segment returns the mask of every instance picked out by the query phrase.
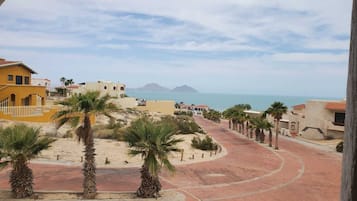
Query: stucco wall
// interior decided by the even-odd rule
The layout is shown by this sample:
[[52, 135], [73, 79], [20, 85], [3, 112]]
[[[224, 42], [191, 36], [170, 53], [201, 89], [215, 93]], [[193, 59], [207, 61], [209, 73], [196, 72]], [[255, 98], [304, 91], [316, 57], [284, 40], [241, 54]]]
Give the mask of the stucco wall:
[[[31, 83], [31, 72], [25, 68], [21, 66], [11, 66], [7, 67], [1, 67], [0, 70], [0, 85], [11, 84], [16, 84], [16, 75], [25, 77], [23, 76], [29, 77], [30, 85]], [[13, 75], [13, 79], [12, 81], [8, 81], [8, 75]], [[24, 84], [24, 79], [23, 82]]]
[[149, 100], [151, 101], [146, 101], [146, 106], [140, 106], [136, 107], [138, 110], [152, 112], [156, 112], [167, 115], [173, 115], [175, 110], [175, 101], [153, 101]]
[[120, 97], [125, 94], [125, 85], [120, 83], [97, 81], [99, 82], [90, 82], [83, 84], [85, 85], [79, 85], [81, 86], [77, 89], [73, 89], [72, 92], [72, 94], [78, 93], [77, 94], [81, 93], [82, 94], [87, 92], [88, 91], [98, 91], [100, 92], [102, 96], [107, 94], [112, 97]]

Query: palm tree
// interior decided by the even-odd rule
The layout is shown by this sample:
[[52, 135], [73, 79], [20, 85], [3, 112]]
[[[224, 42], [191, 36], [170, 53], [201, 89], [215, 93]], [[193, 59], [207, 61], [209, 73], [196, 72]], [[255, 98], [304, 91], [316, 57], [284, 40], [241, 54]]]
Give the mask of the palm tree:
[[28, 161], [35, 157], [43, 150], [49, 148], [51, 143], [56, 140], [45, 137], [39, 137], [40, 130], [21, 124], [4, 129], [0, 131], [0, 154], [3, 160], [1, 160], [0, 165], [2, 168], [10, 164], [12, 165], [12, 170], [10, 174], [10, 178], [9, 182], [11, 185], [12, 193], [15, 198], [22, 198], [29, 197], [33, 195], [33, 175], [32, 171], [28, 166]]
[[273, 124], [269, 123], [271, 122], [266, 121], [266, 123], [265, 127], [269, 132], [269, 147], [272, 147], [272, 128], [274, 127]]
[[357, 39], [357, 1], [353, 0], [352, 13], [351, 32], [348, 75], [347, 86], [346, 116], [345, 123], [344, 148], [343, 152], [342, 173], [341, 195], [340, 196], [341, 201], [348, 201], [357, 200], [357, 177], [357, 145], [357, 110], [356, 112], [357, 104]]
[[162, 122], [156, 122], [144, 116], [143, 118], [136, 120], [128, 129], [124, 136], [124, 140], [128, 142], [130, 148], [129, 154], [134, 156], [139, 154], [144, 159], [144, 163], [141, 169], [141, 176], [142, 182], [136, 193], [138, 197], [148, 198], [157, 197], [160, 190], [161, 190], [161, 186], [158, 175], [162, 166], [173, 172], [175, 169], [168, 159], [168, 154], [171, 152], [176, 152], [180, 151], [175, 145], [183, 140], [179, 139], [175, 139], [174, 136], [177, 131], [171, 124], [166, 124]]
[[64, 108], [56, 113], [53, 117], [58, 122], [57, 129], [63, 125], [67, 122], [69, 122], [74, 126], [78, 126], [80, 119], [81, 115], [83, 120], [83, 121], [81, 126], [77, 127], [76, 131], [79, 141], [82, 140], [85, 147], [85, 157], [83, 169], [82, 169], [84, 177], [83, 184], [83, 197], [86, 199], [94, 199], [96, 195], [96, 178], [95, 155], [94, 141], [93, 136], [93, 132], [91, 127], [90, 116], [96, 114], [103, 114], [109, 117], [111, 117], [109, 112], [118, 111], [118, 108], [113, 104], [108, 102], [110, 98], [109, 96], [100, 97], [100, 93], [97, 91], [91, 91], [84, 94], [74, 95], [67, 99], [58, 103], [59, 104], [64, 106]]
[[279, 123], [282, 118], [283, 114], [285, 114], [286, 113], [288, 108], [283, 104], [285, 103], [279, 102], [274, 102], [264, 113], [264, 115], [269, 114], [275, 119], [276, 123], [276, 136], [275, 149], [279, 149], [278, 143], [279, 127]]
[[67, 79], [65, 77], [61, 77], [60, 80], [60, 81], [62, 84], [64, 86]]
[[242, 121], [246, 121], [244, 110], [248, 110], [252, 108], [251, 107], [249, 104], [239, 104], [237, 105], [236, 105], [227, 109], [222, 113], [223, 117], [229, 120], [229, 127], [230, 129], [232, 124], [232, 130], [236, 130], [238, 129], [237, 126], [238, 123], [241, 124], [244, 122]]

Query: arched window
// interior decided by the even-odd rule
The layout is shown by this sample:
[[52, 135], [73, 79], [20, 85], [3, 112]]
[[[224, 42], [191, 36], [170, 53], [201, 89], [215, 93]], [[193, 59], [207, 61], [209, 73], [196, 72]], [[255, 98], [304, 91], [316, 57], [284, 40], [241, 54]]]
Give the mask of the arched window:
[[124, 87], [120, 87], [120, 90], [123, 91], [124, 91]]
[[108, 89], [107, 88], [107, 86], [104, 86], [104, 90]]
[[113, 90], [116, 90], [116, 86], [115, 87], [114, 85]]

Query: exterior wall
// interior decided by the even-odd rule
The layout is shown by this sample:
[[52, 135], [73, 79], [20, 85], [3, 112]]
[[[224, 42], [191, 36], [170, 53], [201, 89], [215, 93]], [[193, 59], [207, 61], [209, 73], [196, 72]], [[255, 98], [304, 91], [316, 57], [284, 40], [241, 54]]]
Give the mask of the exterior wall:
[[[16, 84], [16, 76], [18, 76], [29, 77], [30, 85], [31, 83], [31, 72], [25, 68], [19, 65], [14, 66], [2, 67], [0, 69], [0, 85], [15, 84]], [[13, 75], [13, 79], [12, 81], [8, 81], [8, 75]], [[23, 79], [23, 84], [24, 82], [24, 77]]]
[[113, 99], [112, 101], [121, 108], [133, 108], [137, 107], [138, 103], [136, 99], [132, 97], [125, 97], [123, 98]]
[[[45, 105], [46, 93], [45, 88], [41, 86], [30, 86], [24, 85], [26, 86], [18, 85], [11, 85], [9, 86], [0, 86], [0, 101], [2, 101], [6, 99], [8, 99], [8, 106], [23, 106], [25, 105], [23, 101], [27, 98], [29, 99], [29, 105], [33, 106], [38, 105]], [[11, 99], [11, 95], [13, 94], [15, 95], [15, 99], [14, 103]], [[37, 97], [41, 97], [41, 102], [37, 101]]]
[[[344, 130], [344, 126], [338, 126], [333, 124], [335, 116], [335, 112], [330, 110], [326, 109], [326, 104], [333, 102], [339, 102], [336, 101], [312, 100], [310, 100], [304, 105], [306, 105], [305, 109], [301, 110], [294, 110], [289, 113], [290, 127], [290, 132], [295, 132], [301, 136], [308, 139], [313, 139], [318, 140], [325, 139], [329, 137], [334, 138], [343, 138]], [[292, 123], [296, 123], [294, 124], [295, 129], [292, 128]]]
[[167, 115], [173, 115], [175, 110], [175, 101], [146, 101], [146, 106], [140, 106], [136, 107], [137, 109], [141, 111], [156, 112], [161, 113]]
[[[0, 67], [0, 104], [2, 107], [7, 106], [20, 106], [29, 105], [33, 106], [38, 105], [45, 105], [46, 93], [45, 87], [37, 86], [31, 86], [31, 71], [24, 67], [20, 65], [13, 65], [15, 66]], [[22, 84], [16, 84], [16, 76], [22, 76]], [[8, 81], [8, 75], [13, 75], [13, 81]], [[23, 77], [28, 77], [29, 83], [25, 85], [25, 78]]]
[[103, 96], [107, 94], [112, 97], [123, 97], [123, 96], [125, 93], [125, 85], [120, 83], [108, 82], [99, 81], [97, 82], [90, 82], [80, 85], [79, 88], [71, 90], [71, 94], [77, 94], [81, 93], [82, 94], [87, 92], [88, 91], [99, 91], [101, 94]]
[[51, 81], [47, 79], [33, 78], [31, 80], [31, 85], [36, 86], [43, 86], [47, 89], [46, 90], [50, 91]]

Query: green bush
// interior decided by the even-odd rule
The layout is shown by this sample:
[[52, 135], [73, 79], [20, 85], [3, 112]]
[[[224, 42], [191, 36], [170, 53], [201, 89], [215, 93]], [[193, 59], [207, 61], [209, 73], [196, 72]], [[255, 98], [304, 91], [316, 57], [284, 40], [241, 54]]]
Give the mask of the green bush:
[[177, 134], [192, 134], [197, 132], [200, 133], [204, 133], [204, 132], [198, 125], [194, 120], [193, 118], [188, 116], [183, 115], [179, 115], [175, 117], [169, 116], [162, 117], [162, 122], [166, 124], [170, 124], [176, 128], [177, 132]]
[[191, 141], [191, 146], [198, 149], [203, 150], [217, 150], [218, 148], [218, 144], [213, 142], [212, 138], [208, 136], [207, 136], [203, 139], [198, 138], [200, 137], [194, 137]]
[[336, 151], [342, 153], [343, 151], [343, 144], [344, 146], [343, 141], [339, 142], [341, 143], [338, 143], [336, 147]]
[[212, 121], [219, 123], [221, 118], [221, 113], [218, 111], [211, 109], [208, 111], [204, 110], [203, 113], [203, 117]]
[[174, 115], [184, 115], [192, 117], [193, 116], [193, 112], [191, 111], [176, 111], [175, 110]]

